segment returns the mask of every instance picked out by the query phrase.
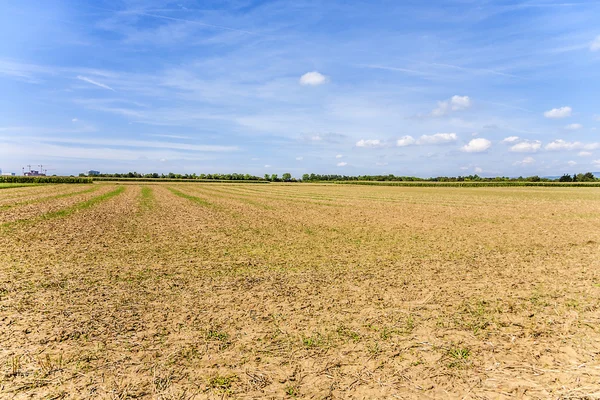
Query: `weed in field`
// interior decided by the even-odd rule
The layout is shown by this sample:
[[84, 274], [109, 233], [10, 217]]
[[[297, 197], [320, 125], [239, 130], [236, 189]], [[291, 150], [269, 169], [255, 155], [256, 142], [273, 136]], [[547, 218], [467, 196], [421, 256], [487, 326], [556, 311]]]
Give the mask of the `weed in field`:
[[227, 376], [215, 376], [209, 379], [208, 386], [212, 389], [218, 390], [224, 392], [230, 392], [233, 384], [236, 381], [237, 377], [233, 375]]
[[337, 331], [338, 335], [342, 337], [351, 339], [355, 343], [361, 340], [361, 337], [359, 333], [343, 325], [341, 325], [337, 328], [336, 333]]
[[464, 368], [468, 366], [470, 362], [469, 358], [471, 354], [470, 349], [461, 347], [454, 347], [454, 346], [447, 350], [447, 356], [450, 360], [448, 364], [448, 368]]
[[323, 346], [325, 343], [325, 338], [319, 333], [315, 333], [309, 336], [303, 336], [302, 339], [302, 343], [305, 348], [309, 349]]
[[294, 397], [294, 398], [298, 396], [298, 388], [297, 390], [296, 386], [289, 386], [285, 388], [285, 393], [287, 396]]
[[9, 358], [9, 372], [6, 377], [14, 377], [19, 375], [21, 368], [21, 357], [20, 355], [16, 355]]
[[62, 354], [55, 359], [54, 359], [47, 353], [45, 357], [41, 357], [41, 356], [37, 358], [37, 363], [43, 377], [46, 377], [55, 372], [61, 369], [63, 365], [63, 361]]

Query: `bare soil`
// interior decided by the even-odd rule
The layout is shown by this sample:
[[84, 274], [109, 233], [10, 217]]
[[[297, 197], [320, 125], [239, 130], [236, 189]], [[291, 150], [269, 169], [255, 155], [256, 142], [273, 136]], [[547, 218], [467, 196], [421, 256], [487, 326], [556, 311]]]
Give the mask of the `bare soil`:
[[[115, 189], [109, 184], [94, 192], [36, 203], [37, 213], [18, 205], [0, 213], [2, 220], [29, 218], [32, 222], [0, 231], [0, 398], [152, 398], [161, 399], [284, 398], [413, 399], [581, 399], [600, 398], [600, 188], [436, 188], [324, 185], [130, 184], [118, 195], [63, 217], [52, 213]], [[2, 190], [0, 201], [50, 197], [66, 189], [52, 186]]]

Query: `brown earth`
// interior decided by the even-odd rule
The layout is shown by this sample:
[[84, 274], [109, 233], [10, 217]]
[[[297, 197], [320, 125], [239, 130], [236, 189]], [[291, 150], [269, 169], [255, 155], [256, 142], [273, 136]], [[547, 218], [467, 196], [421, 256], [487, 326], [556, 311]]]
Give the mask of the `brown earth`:
[[[0, 229], [0, 398], [155, 398], [160, 399], [249, 398], [348, 398], [579, 399], [600, 397], [600, 190], [596, 188], [418, 188], [327, 185], [131, 184], [121, 194], [64, 216], [42, 218], [37, 214], [17, 229]], [[44, 210], [56, 210], [115, 189], [108, 184], [97, 192], [41, 202]], [[46, 193], [28, 188], [34, 195], [51, 196], [56, 189], [49, 185]]]

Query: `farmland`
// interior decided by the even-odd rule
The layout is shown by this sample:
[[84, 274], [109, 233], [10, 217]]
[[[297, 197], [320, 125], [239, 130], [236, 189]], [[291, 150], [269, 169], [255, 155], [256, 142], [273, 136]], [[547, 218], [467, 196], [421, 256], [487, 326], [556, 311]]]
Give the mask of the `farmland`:
[[397, 187], [351, 185], [118, 182], [91, 184], [20, 187], [0, 190], [0, 392], [3, 398], [155, 398], [166, 399], [215, 398], [501, 398], [592, 398], [600, 393], [600, 187]]

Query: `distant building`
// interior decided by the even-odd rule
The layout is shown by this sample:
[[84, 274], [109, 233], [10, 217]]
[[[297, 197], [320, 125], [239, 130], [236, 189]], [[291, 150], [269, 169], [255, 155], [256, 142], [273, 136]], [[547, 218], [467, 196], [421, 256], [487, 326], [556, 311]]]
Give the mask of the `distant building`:
[[100, 172], [98, 171], [93, 170], [89, 170], [87, 173], [88, 176], [96, 176], [100, 175]]
[[37, 170], [31, 170], [24, 172], [24, 176], [46, 176], [45, 174]]
[[16, 173], [9, 173], [11, 172], [2, 173], [0, 170], [0, 175], [3, 176], [16, 176]]

